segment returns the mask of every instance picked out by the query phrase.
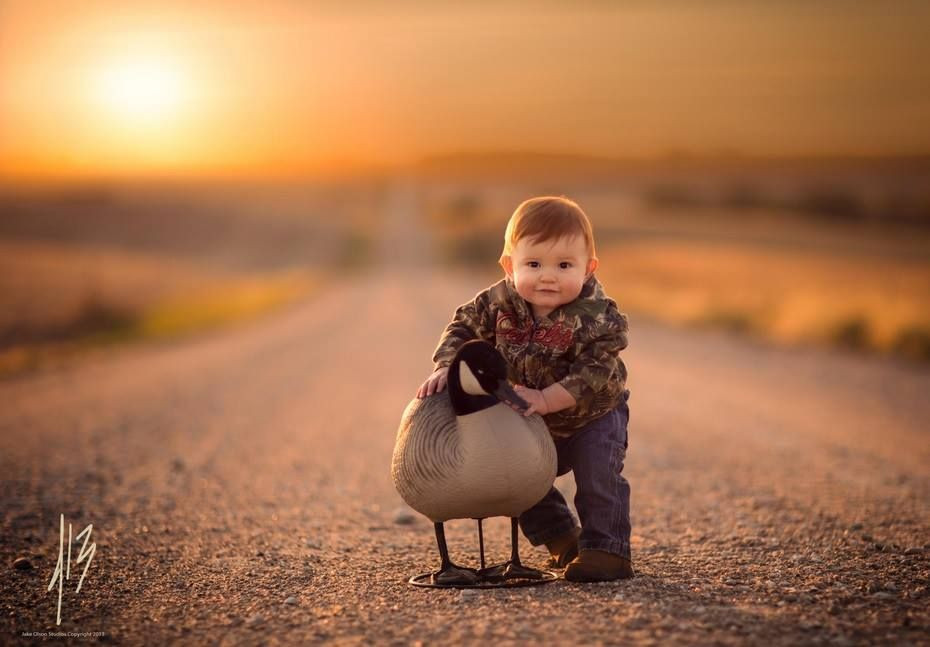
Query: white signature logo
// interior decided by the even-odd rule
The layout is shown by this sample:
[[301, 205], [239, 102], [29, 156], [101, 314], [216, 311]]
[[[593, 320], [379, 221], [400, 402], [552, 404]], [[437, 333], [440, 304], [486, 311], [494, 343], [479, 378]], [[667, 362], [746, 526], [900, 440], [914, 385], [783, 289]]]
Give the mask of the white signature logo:
[[[61, 607], [63, 583], [63, 579], [70, 579], [72, 525], [68, 523], [68, 537], [67, 566], [63, 565], [64, 553], [64, 514], [60, 515], [60, 544], [58, 560], [52, 579], [48, 586], [47, 591], [51, 591], [57, 580], [59, 588], [58, 598], [57, 625], [61, 624]], [[96, 551], [96, 543], [91, 543], [89, 550], [87, 546], [94, 525], [90, 524], [74, 539], [75, 542], [80, 541], [83, 535], [84, 541], [76, 560], [77, 565], [86, 559], [87, 563], [82, 573], [75, 592], [79, 594], [83, 582]]]

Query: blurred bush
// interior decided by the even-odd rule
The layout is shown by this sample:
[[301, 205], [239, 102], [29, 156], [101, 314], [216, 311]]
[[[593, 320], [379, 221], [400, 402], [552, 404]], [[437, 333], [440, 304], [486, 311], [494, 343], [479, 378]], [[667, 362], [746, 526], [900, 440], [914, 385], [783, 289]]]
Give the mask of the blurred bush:
[[841, 187], [826, 185], [822, 186], [810, 187], [800, 194], [793, 202], [789, 202], [786, 207], [805, 212], [817, 217], [846, 222], [860, 220], [865, 216], [865, 208], [859, 198], [851, 192]]
[[448, 261], [459, 264], [482, 266], [492, 268], [497, 265], [502, 249], [501, 236], [496, 233], [492, 235], [490, 232], [477, 232], [447, 240], [443, 246], [444, 256]]
[[930, 325], [925, 326], [914, 326], [908, 327], [900, 331], [894, 341], [893, 349], [896, 354], [916, 360], [930, 361]]
[[645, 203], [653, 208], [674, 208], [711, 206], [715, 202], [701, 195], [694, 189], [682, 184], [663, 183], [650, 186], [643, 190], [642, 197]]
[[88, 294], [72, 316], [61, 321], [30, 323], [13, 320], [0, 329], [0, 351], [19, 345], [29, 345], [64, 341], [100, 335], [125, 335], [131, 330], [137, 318], [137, 313], [125, 305], [108, 301], [95, 294]]
[[445, 210], [441, 212], [448, 221], [456, 226], [471, 225], [475, 224], [482, 210], [482, 205], [481, 201], [477, 195], [473, 193], [466, 193], [453, 198], [448, 204]]
[[348, 233], [343, 239], [341, 256], [338, 261], [339, 266], [345, 270], [357, 270], [367, 266], [372, 261], [372, 242], [370, 236], [358, 231]]
[[832, 341], [837, 345], [846, 348], [856, 350], [863, 350], [870, 349], [873, 345], [872, 336], [868, 319], [862, 315], [857, 315], [840, 321], [834, 325], [832, 330], [828, 337]]
[[766, 189], [748, 182], [737, 182], [700, 190], [688, 184], [665, 183], [648, 186], [640, 191], [641, 202], [649, 209], [675, 212], [682, 216], [700, 216], [706, 210], [723, 208], [738, 213], [759, 210], [778, 211], [801, 214], [811, 218], [840, 223], [851, 223], [867, 221], [885, 225], [906, 225], [930, 228], [930, 196], [907, 190], [896, 191], [887, 189], [868, 199], [849, 186], [826, 183], [797, 186], [789, 190]]

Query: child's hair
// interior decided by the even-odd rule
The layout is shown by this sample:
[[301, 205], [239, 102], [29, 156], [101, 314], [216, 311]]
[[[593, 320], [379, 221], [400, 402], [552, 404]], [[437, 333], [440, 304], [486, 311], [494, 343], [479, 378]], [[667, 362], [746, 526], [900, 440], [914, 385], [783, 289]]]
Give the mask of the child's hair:
[[502, 258], [511, 255], [513, 248], [520, 239], [529, 238], [536, 242], [540, 242], [579, 235], [583, 236], [590, 258], [596, 258], [592, 226], [588, 218], [578, 204], [563, 196], [542, 196], [526, 200], [517, 207], [510, 219], [505, 232]]

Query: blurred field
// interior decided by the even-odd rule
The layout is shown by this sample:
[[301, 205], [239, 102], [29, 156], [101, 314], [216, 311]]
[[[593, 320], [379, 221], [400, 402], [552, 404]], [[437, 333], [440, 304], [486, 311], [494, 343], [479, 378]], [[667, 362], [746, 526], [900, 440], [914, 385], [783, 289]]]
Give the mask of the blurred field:
[[[890, 354], [930, 362], [930, 212], [923, 211], [928, 201], [923, 165], [906, 173], [894, 168], [871, 176], [834, 170], [757, 171], [755, 177], [733, 176], [721, 171], [672, 174], [626, 174], [622, 179], [586, 181], [566, 174], [567, 180], [531, 181], [521, 178], [495, 182], [465, 176], [454, 182], [433, 181], [425, 191], [428, 219], [437, 234], [444, 260], [486, 269], [490, 278], [500, 274], [496, 262], [501, 250], [503, 230], [511, 211], [526, 197], [543, 194], [568, 195], [579, 202], [594, 222], [601, 267], [597, 274], [625, 311], [675, 324], [716, 327], [781, 344], [817, 344]], [[907, 205], [899, 215], [889, 210], [895, 205]]]
[[632, 312], [647, 314], [667, 322], [719, 327], [784, 343], [819, 343], [864, 350], [875, 350], [930, 361], [930, 269], [926, 265], [889, 258], [868, 259], [815, 253], [805, 250], [756, 249], [718, 242], [644, 241], [610, 246], [600, 255], [604, 269], [599, 273], [607, 288]]
[[91, 347], [137, 339], [168, 339], [246, 320], [305, 297], [330, 276], [365, 264], [371, 235], [377, 231], [375, 206], [381, 193], [376, 185], [330, 185], [314, 186], [127, 186], [98, 188], [76, 187], [6, 190], [0, 194], [0, 376], [58, 360]]

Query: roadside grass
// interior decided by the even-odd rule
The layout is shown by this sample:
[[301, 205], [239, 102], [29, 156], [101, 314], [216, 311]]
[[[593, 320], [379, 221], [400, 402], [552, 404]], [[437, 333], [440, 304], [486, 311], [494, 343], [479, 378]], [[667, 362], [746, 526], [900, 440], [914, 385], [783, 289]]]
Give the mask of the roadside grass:
[[887, 258], [819, 255], [806, 250], [742, 248], [724, 243], [665, 241], [643, 241], [626, 244], [616, 244], [599, 252], [602, 264], [598, 274], [610, 293], [616, 295], [623, 308], [675, 324], [721, 328], [785, 344], [815, 344], [892, 354], [930, 362], [930, 267], [925, 263]]
[[130, 343], [163, 341], [182, 338], [236, 325], [275, 311], [310, 295], [320, 284], [319, 278], [307, 271], [301, 270], [273, 274], [212, 281], [210, 286], [198, 290], [172, 294], [141, 306], [130, 306], [91, 294], [70, 318], [46, 327], [34, 326], [18, 334], [7, 330], [5, 347], [0, 347], [0, 378], [63, 362], [92, 350]]
[[132, 336], [144, 339], [163, 339], [193, 334], [247, 320], [289, 304], [309, 294], [318, 283], [309, 273], [302, 271], [291, 271], [272, 275], [235, 279], [222, 283], [200, 293], [183, 294], [156, 303], [139, 314], [129, 329]]
[[[322, 283], [325, 270], [302, 266], [287, 269], [244, 272], [224, 271], [171, 257], [82, 245], [0, 240], [0, 376], [7, 376], [68, 359], [89, 350], [132, 342], [166, 340], [196, 334], [250, 320], [311, 295]], [[364, 262], [364, 254], [353, 253], [353, 266]], [[357, 241], [345, 244], [355, 250], [360, 245]]]

